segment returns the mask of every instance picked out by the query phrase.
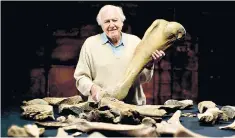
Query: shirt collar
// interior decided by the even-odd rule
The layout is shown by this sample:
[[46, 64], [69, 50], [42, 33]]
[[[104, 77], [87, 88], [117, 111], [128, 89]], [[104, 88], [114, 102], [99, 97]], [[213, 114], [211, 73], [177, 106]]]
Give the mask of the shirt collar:
[[[103, 45], [107, 43], [107, 42], [111, 43], [108, 38], [106, 34], [105, 33], [104, 31], [101, 35], [102, 41], [102, 43]], [[123, 40], [123, 34], [122, 32], [121, 39], [121, 40], [118, 46], [123, 45], [124, 45]]]

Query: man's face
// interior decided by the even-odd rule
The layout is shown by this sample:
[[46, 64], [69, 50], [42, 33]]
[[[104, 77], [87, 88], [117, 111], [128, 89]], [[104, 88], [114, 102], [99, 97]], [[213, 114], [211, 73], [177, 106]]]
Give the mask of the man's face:
[[120, 17], [116, 9], [113, 9], [111, 8], [105, 11], [101, 14], [102, 26], [101, 24], [102, 29], [110, 39], [114, 41], [118, 41], [120, 39], [121, 31], [123, 26], [123, 22], [120, 19]]

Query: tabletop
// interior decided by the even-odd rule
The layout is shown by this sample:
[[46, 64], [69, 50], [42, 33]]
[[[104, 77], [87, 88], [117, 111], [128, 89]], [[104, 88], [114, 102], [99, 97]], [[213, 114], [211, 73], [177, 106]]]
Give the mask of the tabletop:
[[[220, 126], [224, 126], [232, 123], [233, 121], [234, 120], [230, 120], [227, 122], [220, 122], [214, 125], [203, 125], [199, 122], [197, 117], [180, 117], [181, 124], [185, 127], [194, 132], [199, 134], [211, 137], [228, 137], [234, 135], [235, 135], [235, 131], [229, 130], [220, 130], [219, 128]], [[30, 120], [26, 120], [28, 119], [21, 118], [21, 112], [20, 107], [10, 107], [12, 108], [8, 108], [8, 110], [2, 111], [1, 116], [1, 137], [7, 137], [7, 131], [10, 126], [14, 124], [15, 125], [17, 125], [21, 127], [26, 124], [32, 124], [36, 121]], [[51, 136], [50, 137], [56, 136], [57, 132], [57, 130], [56, 128], [52, 129], [53, 128], [47, 129], [47, 127], [43, 135], [45, 137]], [[198, 105], [194, 105], [192, 109], [185, 110], [181, 110], [183, 114], [184, 113], [198, 113], [197, 106]], [[54, 111], [54, 115], [56, 119], [59, 115], [57, 112], [56, 108]], [[85, 133], [81, 135], [81, 137], [85, 137], [89, 135]], [[162, 120], [166, 119], [167, 120], [170, 116], [168, 117], [166, 117]]]

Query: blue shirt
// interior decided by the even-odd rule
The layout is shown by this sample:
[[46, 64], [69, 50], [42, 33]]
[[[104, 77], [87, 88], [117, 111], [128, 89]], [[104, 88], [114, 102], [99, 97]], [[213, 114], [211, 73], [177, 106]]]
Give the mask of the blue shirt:
[[108, 44], [112, 50], [115, 55], [119, 56], [123, 50], [124, 47], [123, 38], [121, 35], [121, 40], [117, 46], [113, 45], [113, 43], [109, 41], [109, 40], [105, 33], [103, 32], [101, 35], [103, 43], [104, 44], [108, 43]]

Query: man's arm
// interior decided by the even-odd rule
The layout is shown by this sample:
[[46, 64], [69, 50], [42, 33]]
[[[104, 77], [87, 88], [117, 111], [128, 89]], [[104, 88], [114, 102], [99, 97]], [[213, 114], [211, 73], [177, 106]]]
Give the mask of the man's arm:
[[91, 67], [88, 54], [87, 52], [88, 52], [86, 44], [87, 42], [85, 41], [81, 49], [78, 63], [75, 70], [74, 77], [76, 81], [76, 86], [79, 91], [85, 96], [89, 96], [90, 94], [91, 88], [94, 83], [92, 81], [91, 71]]

